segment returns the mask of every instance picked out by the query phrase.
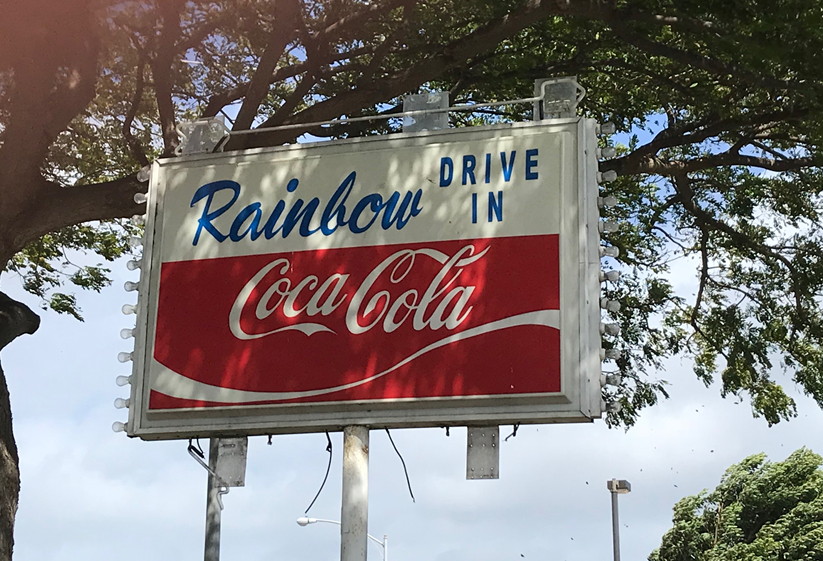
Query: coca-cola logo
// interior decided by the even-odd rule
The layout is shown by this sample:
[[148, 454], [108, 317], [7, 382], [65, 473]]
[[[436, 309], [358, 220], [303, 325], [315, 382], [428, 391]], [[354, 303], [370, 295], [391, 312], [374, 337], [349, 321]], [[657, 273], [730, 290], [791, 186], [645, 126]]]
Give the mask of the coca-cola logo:
[[[407, 324], [416, 331], [454, 330], [467, 320], [472, 310], [471, 300], [477, 285], [459, 283], [465, 270], [484, 258], [489, 248], [478, 251], [473, 244], [467, 244], [450, 255], [432, 248], [398, 250], [381, 261], [356, 285], [348, 273], [333, 273], [323, 278], [293, 271], [290, 260], [285, 257], [277, 258], [260, 269], [243, 287], [235, 299], [229, 315], [229, 327], [235, 337], [242, 340], [257, 339], [285, 331], [299, 331], [309, 335], [320, 332], [336, 333], [324, 320], [335, 314], [344, 314], [344, 326], [351, 335], [359, 335], [377, 328], [388, 334]], [[285, 325], [272, 329], [257, 330], [245, 327], [242, 318], [251, 316], [264, 325], [273, 316]], [[420, 263], [431, 259], [440, 266], [434, 275], [426, 278], [417, 271], [430, 268]]]
[[[206, 404], [251, 403], [293, 400], [357, 400], [552, 392], [558, 390], [560, 320], [556, 236], [529, 236], [518, 239], [479, 239], [382, 246], [324, 249], [163, 264], [154, 356], [163, 369], [152, 381], [154, 408], [175, 408]], [[208, 287], [208, 298], [192, 298]], [[552, 375], [534, 377], [535, 368]], [[534, 257], [546, 256], [542, 263]]]

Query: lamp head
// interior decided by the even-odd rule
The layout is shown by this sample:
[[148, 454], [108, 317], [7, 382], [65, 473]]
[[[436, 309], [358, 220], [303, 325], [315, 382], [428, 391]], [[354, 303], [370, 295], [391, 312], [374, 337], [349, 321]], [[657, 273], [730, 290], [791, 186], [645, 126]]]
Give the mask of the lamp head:
[[620, 494], [625, 494], [631, 492], [631, 484], [626, 480], [622, 480], [612, 479], [607, 481], [607, 487], [610, 492]]

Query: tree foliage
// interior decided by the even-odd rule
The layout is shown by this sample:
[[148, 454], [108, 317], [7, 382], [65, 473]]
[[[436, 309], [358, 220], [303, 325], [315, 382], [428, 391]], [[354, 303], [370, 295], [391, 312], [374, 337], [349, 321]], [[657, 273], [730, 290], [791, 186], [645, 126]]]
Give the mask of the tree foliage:
[[[823, 46], [823, 7], [809, 0], [728, 2], [610, 1], [365, 0], [75, 1], [58, 3], [41, 0], [8, 7], [0, 53], [0, 188], [0, 262], [23, 277], [24, 286], [58, 311], [78, 314], [63, 283], [99, 290], [106, 278], [104, 265], [73, 267], [73, 248], [111, 259], [126, 253], [127, 223], [97, 222], [141, 212], [130, 196], [143, 188], [134, 173], [157, 156], [172, 156], [179, 141], [174, 127], [185, 119], [229, 115], [235, 130], [261, 128], [258, 134], [230, 137], [226, 150], [295, 142], [307, 133], [330, 139], [398, 132], [400, 120], [318, 125], [312, 123], [347, 116], [388, 115], [399, 111], [403, 94], [434, 89], [449, 90], [453, 102], [468, 103], [529, 96], [536, 78], [575, 74], [588, 91], [580, 112], [619, 125], [618, 155], [601, 163], [602, 170], [616, 170], [621, 178], [603, 189], [619, 201], [608, 214], [622, 225], [606, 239], [622, 253], [611, 265], [626, 272], [622, 281], [607, 285], [607, 294], [625, 305], [613, 318], [622, 325], [622, 336], [605, 344], [623, 351], [614, 368], [623, 375], [623, 384], [605, 395], [623, 406], [610, 420], [631, 424], [640, 410], [666, 393], [665, 383], [655, 378], [665, 358], [684, 352], [695, 358], [696, 374], [708, 384], [719, 375], [723, 394], [749, 394], [754, 413], [773, 423], [795, 414], [795, 405], [774, 375], [782, 371], [823, 404], [823, 328], [820, 301], [823, 279], [820, 220], [821, 62], [814, 54]], [[684, 259], [696, 269], [697, 293], [678, 294], [668, 274], [672, 263]], [[531, 118], [529, 106], [452, 117], [454, 127], [474, 123], [479, 119], [518, 120]]]
[[673, 528], [664, 535], [661, 546], [649, 556], [649, 561], [771, 561], [814, 561], [823, 558], [823, 458], [807, 449], [799, 449], [782, 462], [767, 462], [764, 454], [753, 455], [728, 469], [716, 489], [683, 499], [674, 506]]
[[[365, 0], [79, 1], [56, 3], [43, 0], [8, 7], [0, 59], [0, 188], [0, 263], [23, 276], [24, 286], [59, 311], [77, 314], [70, 295], [59, 291], [66, 282], [98, 290], [106, 280], [104, 265], [75, 268], [72, 250], [88, 251], [109, 260], [126, 253], [127, 222], [80, 225], [141, 212], [130, 196], [143, 188], [134, 173], [155, 157], [172, 155], [179, 141], [174, 128], [184, 119], [229, 115], [235, 129], [270, 129], [256, 134], [230, 137], [226, 150], [295, 142], [308, 133], [324, 139], [399, 132], [400, 119], [317, 126], [311, 123], [347, 116], [389, 115], [401, 110], [402, 95], [416, 91], [449, 90], [453, 102], [467, 103], [529, 97], [535, 78], [575, 74], [588, 91], [580, 112], [619, 125], [618, 154], [600, 165], [621, 175], [602, 190], [619, 200], [608, 216], [621, 222], [621, 230], [606, 237], [622, 254], [609, 265], [623, 269], [623, 280], [606, 285], [607, 294], [624, 305], [613, 318], [623, 326], [621, 338], [604, 343], [623, 352], [613, 369], [624, 375], [621, 386], [605, 394], [623, 406], [610, 420], [631, 424], [640, 410], [666, 393], [665, 383], [655, 378], [665, 358], [684, 352], [695, 358], [696, 374], [708, 384], [719, 375], [723, 394], [749, 395], [754, 413], [773, 423], [795, 414], [795, 405], [774, 376], [782, 371], [823, 404], [823, 317], [820, 304], [823, 279], [820, 220], [821, 60], [813, 54], [823, 47], [823, 7], [810, 0], [728, 2], [610, 1]], [[529, 120], [531, 108], [524, 105], [451, 117], [454, 127], [480, 120]], [[678, 294], [667, 272], [679, 260], [693, 265], [699, 285], [695, 294]]]
[[[606, 284], [607, 295], [624, 305], [612, 318], [622, 325], [622, 334], [603, 343], [624, 353], [612, 368], [623, 375], [622, 383], [604, 394], [624, 407], [609, 422], [631, 424], [641, 410], [667, 392], [657, 373], [666, 358], [683, 352], [695, 359], [696, 374], [707, 383], [718, 376], [723, 394], [748, 395], [754, 413], [773, 423], [794, 414], [795, 404], [781, 388], [789, 379], [823, 405], [823, 285], [820, 146], [823, 141], [823, 57], [823, 6], [816, 0], [733, 0], [728, 2], [655, 0], [37, 0], [0, 2], [0, 266], [4, 278], [19, 274], [25, 288], [56, 311], [79, 315], [68, 285], [99, 290], [108, 280], [106, 261], [125, 255], [134, 227], [122, 219], [145, 211], [132, 197], [146, 187], [135, 178], [138, 170], [156, 157], [172, 157], [179, 141], [175, 126], [185, 120], [225, 115], [234, 130], [260, 129], [258, 133], [231, 136], [225, 150], [293, 143], [308, 134], [325, 139], [399, 132], [400, 119], [320, 125], [315, 123], [345, 117], [396, 114], [408, 93], [447, 89], [454, 103], [469, 103], [529, 97], [535, 79], [575, 74], [588, 92], [579, 112], [618, 125], [617, 155], [601, 161], [601, 169], [619, 172], [618, 180], [602, 188], [619, 203], [606, 213], [622, 227], [605, 238], [621, 255], [607, 265], [625, 271], [621, 281]], [[453, 126], [531, 118], [528, 105], [451, 116]], [[695, 269], [696, 293], [679, 293], [670, 275], [673, 262]], [[11, 326], [0, 335], [3, 341], [31, 329]]]

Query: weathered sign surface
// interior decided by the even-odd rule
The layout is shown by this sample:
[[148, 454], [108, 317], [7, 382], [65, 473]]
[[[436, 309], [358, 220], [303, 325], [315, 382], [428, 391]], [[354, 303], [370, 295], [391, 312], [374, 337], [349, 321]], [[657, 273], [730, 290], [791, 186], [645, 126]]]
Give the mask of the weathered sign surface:
[[582, 118], [507, 126], [460, 129], [164, 160], [155, 164], [152, 174], [139, 308], [132, 405], [127, 430], [132, 435], [153, 438], [330, 430], [354, 423], [388, 427], [589, 420], [600, 416], [598, 276], [599, 267], [593, 122]]

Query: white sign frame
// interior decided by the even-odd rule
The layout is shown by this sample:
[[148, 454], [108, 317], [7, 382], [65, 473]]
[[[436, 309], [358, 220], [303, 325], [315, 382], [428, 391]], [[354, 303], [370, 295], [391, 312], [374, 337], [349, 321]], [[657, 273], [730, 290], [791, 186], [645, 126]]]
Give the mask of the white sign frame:
[[[214, 154], [196, 155], [157, 161], [152, 168], [138, 308], [131, 395], [126, 434], [148, 440], [205, 437], [335, 431], [349, 425], [363, 425], [375, 428], [386, 428], [570, 422], [587, 422], [602, 416], [600, 348], [598, 196], [595, 123], [592, 119], [572, 118], [537, 122], [433, 131]], [[149, 377], [158, 299], [159, 277], [165, 233], [163, 229], [164, 197], [169, 175], [187, 168], [218, 165], [251, 165], [271, 158], [295, 161], [307, 157], [431, 146], [437, 143], [447, 145], [533, 135], [563, 135], [566, 152], [561, 156], [564, 178], [559, 195], [561, 203], [560, 257], [561, 325], [561, 391], [554, 394], [463, 397], [264, 405], [252, 405], [186, 409], [171, 411], [149, 411], [147, 407], [151, 383]]]

